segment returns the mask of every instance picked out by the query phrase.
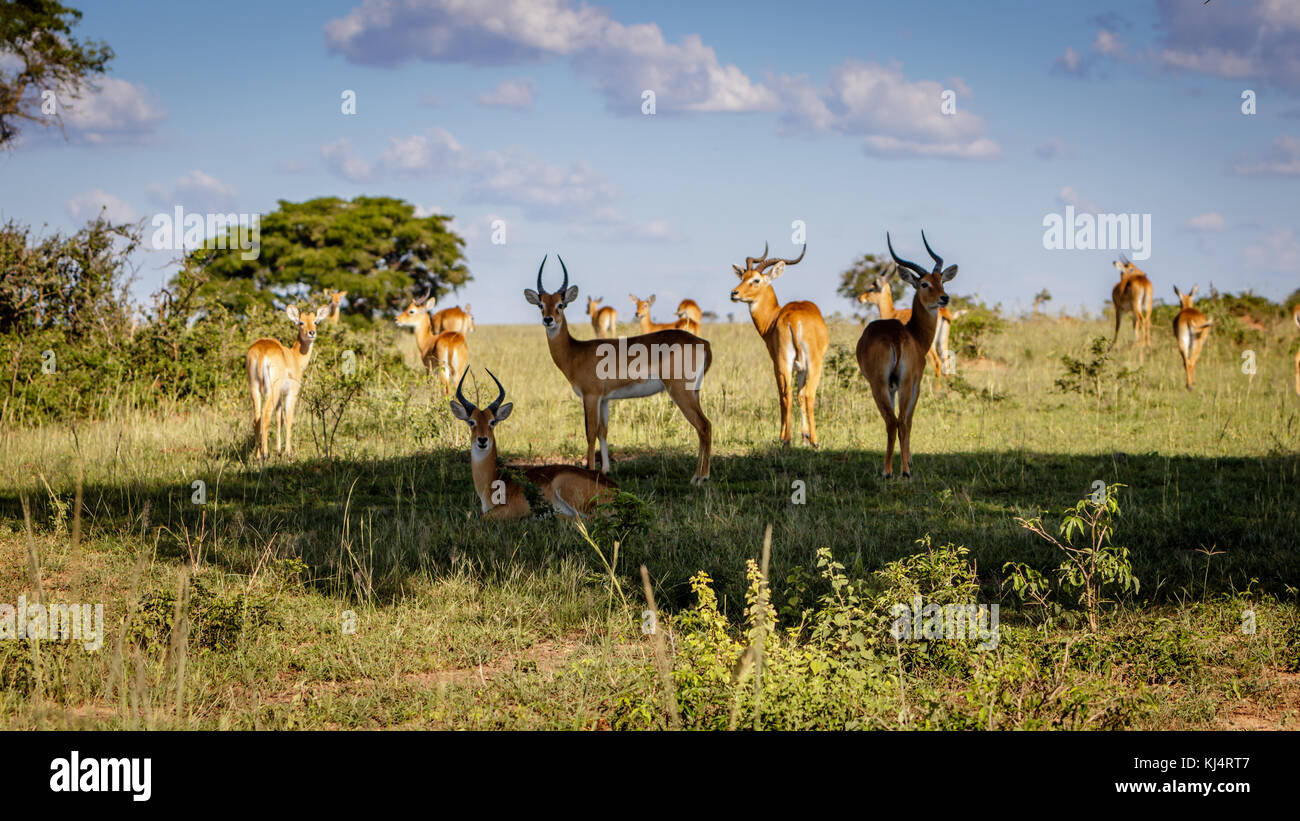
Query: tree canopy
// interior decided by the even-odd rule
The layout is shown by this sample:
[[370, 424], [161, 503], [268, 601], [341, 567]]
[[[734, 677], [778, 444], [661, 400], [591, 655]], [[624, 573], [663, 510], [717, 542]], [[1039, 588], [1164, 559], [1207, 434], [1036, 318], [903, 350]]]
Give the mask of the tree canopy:
[[203, 270], [210, 280], [204, 285], [205, 295], [238, 312], [255, 303], [271, 304], [333, 289], [347, 291], [347, 311], [366, 316], [404, 306], [412, 293], [423, 294], [428, 287], [436, 297], [460, 286], [471, 278], [463, 256], [464, 239], [447, 229], [448, 215], [415, 216], [415, 206], [397, 198], [360, 196], [350, 201], [335, 197], [323, 197], [300, 203], [279, 200], [277, 210], [260, 219], [260, 252], [255, 259], [246, 259], [236, 243], [211, 237], [187, 259]]

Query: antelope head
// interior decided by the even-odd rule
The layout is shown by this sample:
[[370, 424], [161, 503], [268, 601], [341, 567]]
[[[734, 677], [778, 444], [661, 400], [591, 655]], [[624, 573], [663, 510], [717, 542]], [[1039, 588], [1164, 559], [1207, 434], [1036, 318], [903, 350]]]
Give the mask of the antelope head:
[[456, 418], [468, 424], [471, 431], [471, 451], [473, 458], [482, 458], [489, 453], [494, 444], [494, 426], [508, 417], [513, 409], [512, 403], [502, 404], [506, 394], [500, 382], [490, 370], [485, 369], [498, 388], [498, 396], [485, 408], [478, 408], [464, 396], [462, 389], [464, 380], [468, 373], [468, 368], [457, 386], [456, 398], [450, 402], [451, 411]]
[[635, 318], [639, 320], [644, 316], [648, 318], [650, 307], [655, 303], [656, 296], [652, 293], [647, 300], [643, 300], [634, 294], [629, 294], [630, 299], [635, 303]]
[[424, 295], [411, 301], [406, 309], [399, 313], [396, 324], [403, 327], [419, 327], [419, 316], [422, 312], [427, 313], [436, 303], [436, 298], [431, 298], [431, 285]]
[[768, 259], [768, 247], [766, 243], [762, 257], [747, 257], [743, 268], [738, 265], [731, 265], [741, 283], [729, 293], [732, 302], [753, 303], [771, 286], [772, 281], [781, 276], [788, 265], [795, 265], [802, 261], [807, 249], [806, 243], [798, 258], [787, 260], [776, 258]]
[[329, 305], [320, 306], [315, 312], [301, 313], [296, 305], [291, 304], [286, 307], [285, 312], [289, 319], [298, 326], [298, 341], [300, 348], [304, 351], [308, 349], [317, 337], [317, 326], [327, 318], [331, 310]]
[[887, 232], [887, 245], [901, 278], [916, 290], [917, 298], [929, 314], [936, 315], [939, 308], [947, 306], [950, 300], [944, 289], [944, 283], [951, 280], [957, 274], [958, 266], [954, 265], [944, 268], [943, 259], [932, 250], [922, 230], [923, 244], [934, 262], [933, 270], [928, 272], [916, 264], [898, 257], [894, 252], [889, 234]]
[[1190, 309], [1194, 307], [1193, 301], [1198, 291], [1199, 285], [1195, 285], [1190, 293], [1183, 294], [1176, 285], [1173, 286], [1175, 293], [1180, 298], [1181, 309]]
[[524, 294], [526, 301], [539, 307], [543, 324], [549, 337], [553, 337], [566, 325], [563, 310], [566, 305], [576, 301], [579, 291], [577, 286], [569, 286], [567, 268], [561, 258], [557, 255], [563, 270], [563, 281], [560, 289], [552, 294], [544, 290], [542, 283], [542, 275], [547, 257], [544, 257], [537, 275], [537, 290], [525, 289]]
[[1138, 267], [1121, 253], [1120, 259], [1113, 262], [1114, 267], [1119, 271], [1121, 280], [1131, 276], [1139, 275], [1143, 273]]
[[594, 299], [589, 296], [587, 299], [587, 312], [589, 316], [594, 317], [596, 316], [600, 309], [600, 304], [603, 300], [603, 297]]

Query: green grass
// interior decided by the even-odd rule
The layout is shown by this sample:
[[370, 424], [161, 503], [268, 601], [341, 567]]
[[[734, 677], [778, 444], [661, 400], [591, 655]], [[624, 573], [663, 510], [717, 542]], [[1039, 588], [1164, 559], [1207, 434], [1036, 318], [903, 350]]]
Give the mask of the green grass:
[[[1170, 334], [1156, 327], [1154, 350], [1142, 358], [1122, 331], [1115, 361], [1139, 372], [1128, 380], [1106, 379], [1101, 396], [1058, 392], [1062, 353], [1080, 357], [1105, 322], [1017, 321], [989, 344], [989, 361], [958, 364], [969, 389], [961, 393], [926, 377], [915, 422], [913, 480], [880, 480], [884, 428], [851, 355], [861, 326], [834, 323], [831, 344], [846, 351], [825, 374], [817, 407], [821, 449], [780, 447], [774, 380], [761, 342], [750, 324], [704, 326], [716, 360], [704, 384], [704, 406], [714, 425], [712, 482], [694, 489], [695, 435], [666, 396], [613, 403], [609, 437], [616, 481], [650, 505], [655, 522], [620, 546], [613, 582], [592, 547], [561, 520], [492, 525], [478, 521], [463, 424], [454, 421], [436, 384], [418, 374], [410, 336], [390, 335], [407, 354], [408, 373], [359, 372], [367, 386], [346, 413], [329, 460], [313, 442], [305, 407], [299, 407], [293, 460], [252, 461], [248, 398], [236, 391], [214, 407], [181, 406], [148, 416], [127, 412], [94, 421], [4, 430], [0, 471], [0, 603], [34, 592], [19, 496], [30, 498], [42, 588], [54, 601], [104, 601], [111, 633], [98, 655], [47, 641], [32, 660], [28, 645], [1, 641], [2, 726], [335, 727], [559, 727], [658, 726], [627, 718], [655, 687], [650, 645], [641, 634], [639, 565], [649, 568], [660, 608], [672, 614], [694, 605], [690, 577], [705, 570], [731, 623], [743, 622], [746, 560], [756, 557], [765, 525], [774, 526], [770, 579], [783, 626], [799, 620], [783, 606], [795, 568], [814, 568], [818, 547], [830, 547], [850, 578], [866, 578], [890, 562], [915, 554], [921, 537], [968, 547], [983, 601], [1002, 602], [1004, 630], [1039, 635], [1001, 588], [1003, 563], [1021, 560], [1046, 571], [1056, 563], [1048, 547], [1015, 525], [1015, 516], [1056, 515], [1102, 482], [1125, 484], [1115, 542], [1129, 548], [1142, 591], [1108, 615], [1106, 634], [1119, 647], [1146, 647], [1131, 632], [1164, 617], [1195, 633], [1188, 676], [1147, 679], [1099, 665], [1079, 680], [1153, 705], [1124, 713], [1118, 726], [1221, 726], [1242, 709], [1268, 726], [1294, 726], [1298, 687], [1286, 661], [1300, 567], [1296, 538], [1300, 401], [1291, 390], [1291, 336], [1281, 329], [1257, 346], [1258, 373], [1244, 375], [1238, 348], [1212, 337], [1190, 393]], [[541, 327], [483, 326], [470, 339], [474, 384], [489, 366], [505, 384], [516, 411], [496, 432], [506, 459], [578, 461], [585, 454], [581, 407], [548, 355]], [[182, 673], [165, 640], [117, 649], [117, 633], [144, 592], [176, 590], [179, 575], [189, 568], [220, 599], [263, 602], [273, 621], [244, 630], [232, 650], [192, 647]], [[903, 714], [863, 701], [864, 726], [959, 726], [961, 694], [978, 683], [974, 668], [944, 671], [921, 666], [902, 682], [932, 688], [934, 703]], [[1246, 599], [1260, 604], [1260, 633], [1249, 640], [1233, 633], [1234, 611]], [[340, 360], [326, 334], [306, 379], [324, 379]], [[83, 543], [70, 544], [77, 470], [84, 472]], [[207, 482], [207, 505], [190, 503], [194, 480]], [[357, 612], [356, 635], [339, 630], [345, 609]], [[806, 484], [806, 504], [791, 504], [794, 481]], [[1040, 726], [1028, 718], [996, 726]]]

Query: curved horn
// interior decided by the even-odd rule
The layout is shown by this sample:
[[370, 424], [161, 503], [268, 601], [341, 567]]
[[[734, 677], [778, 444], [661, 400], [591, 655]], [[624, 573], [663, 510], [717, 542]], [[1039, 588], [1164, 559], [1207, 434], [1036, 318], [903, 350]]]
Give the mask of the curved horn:
[[791, 260], [783, 260], [779, 258], [769, 260], [765, 260], [761, 262], [762, 268], [759, 270], [765, 270], [779, 262], [783, 262], [788, 266], [797, 264], [802, 261], [802, 260], [806, 254], [807, 245], [805, 243], [799, 257]]
[[504, 389], [500, 382], [490, 370], [485, 368], [486, 371], [496, 384], [499, 390], [499, 394], [497, 398], [490, 403], [487, 407], [490, 413], [495, 413], [505, 398], [506, 394]]
[[764, 251], [760, 257], [746, 257], [746, 269], [754, 269], [755, 264], [762, 263], [767, 259], [769, 243], [765, 242]]
[[538, 270], [537, 277], [537, 291], [539, 294], [543, 294], [547, 293], [542, 284], [542, 274], [548, 255], [545, 255]]
[[562, 258], [557, 253], [557, 259], [559, 259], [563, 272], [563, 282], [561, 288], [558, 293], [564, 294], [568, 288], [568, 278], [567, 268], [564, 263]]
[[932, 250], [928, 243], [923, 230], [922, 231], [923, 244], [935, 263], [935, 267], [934, 272], [940, 272], [943, 267], [943, 259]]
[[912, 271], [921, 276], [927, 276], [930, 272], [923, 269], [916, 264], [898, 257], [893, 248], [889, 233], [887, 231], [887, 245], [892, 258], [897, 265]]
[[472, 414], [476, 408], [474, 404], [464, 397], [462, 390], [463, 383], [468, 374], [469, 370], [467, 367], [465, 373], [463, 373], [460, 381], [457, 386], [456, 393], [457, 400], [467, 412]]
[[422, 297], [415, 301], [417, 306], [421, 306], [425, 304], [428, 300], [431, 295], [431, 284], [426, 289], [426, 293]]

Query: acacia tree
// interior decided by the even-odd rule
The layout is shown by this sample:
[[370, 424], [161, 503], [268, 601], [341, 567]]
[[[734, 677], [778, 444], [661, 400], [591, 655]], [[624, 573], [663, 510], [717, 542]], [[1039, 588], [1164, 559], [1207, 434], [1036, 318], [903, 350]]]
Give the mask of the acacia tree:
[[19, 135], [19, 121], [29, 121], [45, 127], [62, 124], [61, 105], [46, 106], [41, 93], [49, 91], [65, 99], [77, 99], [88, 89], [94, 89], [91, 78], [105, 73], [108, 63], [114, 56], [112, 49], [101, 41], [78, 41], [72, 34], [72, 27], [82, 18], [82, 13], [52, 0], [4, 0], [0, 5], [0, 57], [10, 58], [0, 62], [0, 148], [10, 144]]
[[350, 201], [335, 197], [318, 198], [301, 203], [279, 200], [277, 210], [260, 219], [260, 254], [249, 260], [231, 237], [209, 238], [204, 247], [191, 253], [187, 260], [208, 276], [203, 295], [239, 313], [254, 303], [270, 304], [332, 289], [348, 291], [348, 311], [365, 316], [404, 306], [411, 293], [423, 294], [427, 287], [436, 297], [467, 282], [470, 276], [463, 257], [464, 239], [447, 229], [448, 215], [415, 216], [415, 206], [397, 198], [360, 196]]

